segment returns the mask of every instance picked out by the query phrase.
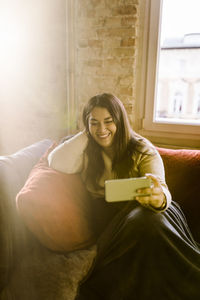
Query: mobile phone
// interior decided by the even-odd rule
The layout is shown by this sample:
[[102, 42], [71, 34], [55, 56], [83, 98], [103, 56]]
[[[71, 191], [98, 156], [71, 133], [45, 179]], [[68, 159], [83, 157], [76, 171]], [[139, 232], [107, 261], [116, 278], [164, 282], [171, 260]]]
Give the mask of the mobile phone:
[[[141, 197], [142, 193], [138, 194], [137, 190], [141, 188], [150, 188], [152, 183], [151, 179], [146, 177], [133, 177], [135, 178], [120, 179], [106, 180], [105, 183], [105, 198], [107, 202], [114, 202], [125, 201], [134, 200], [136, 196], [140, 195]], [[143, 195], [147, 195], [149, 194], [145, 194]]]

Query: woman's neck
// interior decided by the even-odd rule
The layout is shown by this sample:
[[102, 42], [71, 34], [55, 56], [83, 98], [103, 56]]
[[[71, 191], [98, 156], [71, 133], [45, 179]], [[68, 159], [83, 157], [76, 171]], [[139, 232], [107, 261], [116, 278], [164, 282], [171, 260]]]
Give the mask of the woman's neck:
[[106, 148], [103, 148], [104, 153], [112, 160], [113, 160], [114, 156], [114, 152], [112, 148], [110, 147]]

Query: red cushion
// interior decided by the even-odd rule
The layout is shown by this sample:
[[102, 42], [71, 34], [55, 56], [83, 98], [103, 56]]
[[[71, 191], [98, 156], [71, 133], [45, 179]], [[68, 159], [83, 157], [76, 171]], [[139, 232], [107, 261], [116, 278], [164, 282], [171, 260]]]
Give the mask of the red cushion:
[[172, 195], [173, 200], [179, 203], [183, 209], [186, 216], [192, 232], [197, 240], [200, 241], [200, 150], [191, 150], [187, 149], [175, 150], [171, 149], [157, 148], [163, 160], [165, 168], [166, 176], [166, 181], [168, 185], [170, 191]]
[[43, 245], [55, 251], [71, 251], [87, 247], [93, 243], [93, 235], [90, 221], [91, 217], [90, 206], [90, 198], [79, 175], [64, 174], [48, 167], [46, 156], [34, 167], [21, 191], [18, 194], [16, 199], [18, 210], [29, 230], [33, 232]]

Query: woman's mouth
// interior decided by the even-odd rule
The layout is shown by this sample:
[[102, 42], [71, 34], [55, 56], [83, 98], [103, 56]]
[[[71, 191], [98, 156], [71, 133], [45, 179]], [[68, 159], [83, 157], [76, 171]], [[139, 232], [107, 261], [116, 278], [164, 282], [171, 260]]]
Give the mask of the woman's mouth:
[[97, 137], [101, 139], [105, 139], [110, 136], [110, 133], [106, 133], [108, 134], [98, 134]]

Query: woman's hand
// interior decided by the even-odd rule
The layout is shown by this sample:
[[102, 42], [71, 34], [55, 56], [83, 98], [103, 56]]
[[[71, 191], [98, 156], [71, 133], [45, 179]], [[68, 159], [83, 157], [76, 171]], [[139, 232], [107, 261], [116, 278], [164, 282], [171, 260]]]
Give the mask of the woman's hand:
[[[141, 193], [141, 196], [138, 195], [135, 199], [142, 205], [145, 206], [149, 206], [154, 208], [155, 209], [161, 210], [165, 207], [166, 203], [166, 199], [165, 194], [164, 194], [160, 183], [156, 177], [151, 174], [145, 174], [145, 176], [151, 179], [153, 184], [152, 185], [150, 188], [141, 188], [136, 192]], [[147, 194], [147, 196], [144, 196], [144, 194]]]

